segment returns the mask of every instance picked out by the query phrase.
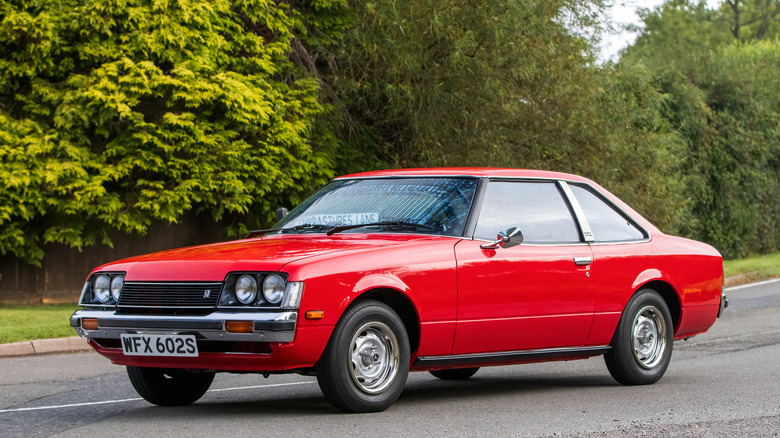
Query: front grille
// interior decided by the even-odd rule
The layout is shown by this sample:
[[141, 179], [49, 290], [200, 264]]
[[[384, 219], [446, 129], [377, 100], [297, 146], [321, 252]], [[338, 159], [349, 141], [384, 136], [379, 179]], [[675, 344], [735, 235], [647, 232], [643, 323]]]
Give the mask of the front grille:
[[171, 308], [212, 308], [216, 307], [222, 288], [222, 282], [200, 283], [155, 283], [125, 282], [118, 303], [118, 307]]

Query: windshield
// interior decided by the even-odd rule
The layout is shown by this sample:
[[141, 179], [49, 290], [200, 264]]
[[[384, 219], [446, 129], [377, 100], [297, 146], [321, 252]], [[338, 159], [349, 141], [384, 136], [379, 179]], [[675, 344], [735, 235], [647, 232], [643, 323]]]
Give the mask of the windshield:
[[336, 227], [350, 227], [342, 231], [360, 233], [383, 231], [410, 232], [458, 236], [462, 235], [471, 206], [477, 183], [475, 178], [442, 177], [414, 178], [345, 179], [333, 181], [302, 203], [274, 227], [282, 232], [324, 232]]

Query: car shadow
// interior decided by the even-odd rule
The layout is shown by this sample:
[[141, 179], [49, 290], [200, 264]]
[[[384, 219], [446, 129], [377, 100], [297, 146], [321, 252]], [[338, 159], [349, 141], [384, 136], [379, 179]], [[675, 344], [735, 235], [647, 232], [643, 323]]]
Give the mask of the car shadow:
[[517, 395], [526, 395], [539, 392], [562, 391], [573, 389], [596, 387], [621, 386], [608, 375], [604, 376], [556, 376], [542, 377], [524, 376], [519, 378], [511, 376], [501, 377], [488, 376], [482, 377], [477, 375], [467, 380], [459, 381], [448, 381], [436, 379], [421, 381], [413, 385], [407, 385], [398, 402], [426, 402], [441, 401], [452, 398], [462, 399], [467, 398], [482, 398], [488, 396]]
[[[416, 405], [438, 404], [454, 400], [473, 399], [489, 397], [524, 396], [542, 392], [579, 390], [583, 388], [620, 387], [609, 375], [589, 375], [567, 376], [556, 375], [544, 376], [481, 376], [477, 375], [467, 380], [457, 381], [441, 380], [433, 377], [427, 378], [417, 378], [409, 382], [400, 397], [391, 408], [414, 409]], [[252, 399], [252, 394], [243, 395], [243, 400], [232, 400], [225, 396], [218, 398], [208, 396], [192, 405], [181, 407], [163, 407], [149, 406], [133, 412], [125, 412], [129, 416], [137, 415], [147, 420], [157, 418], [164, 420], [172, 415], [197, 417], [203, 415], [226, 418], [265, 415], [277, 417], [307, 415], [333, 415], [341, 413], [328, 402], [314, 383], [304, 389], [305, 394], [265, 394], [258, 399]]]

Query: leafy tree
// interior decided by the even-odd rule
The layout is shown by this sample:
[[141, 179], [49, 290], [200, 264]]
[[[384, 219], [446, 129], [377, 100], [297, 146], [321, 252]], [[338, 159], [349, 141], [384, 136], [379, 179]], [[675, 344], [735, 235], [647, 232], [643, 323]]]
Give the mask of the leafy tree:
[[413, 0], [398, 2], [351, 2], [355, 15], [355, 25], [345, 33], [341, 45], [317, 48], [309, 55], [324, 83], [324, 97], [334, 110], [327, 116], [342, 149], [335, 164], [340, 172], [383, 166], [401, 167], [482, 165], [552, 169], [587, 175], [605, 184], [669, 231], [676, 232], [689, 216], [680, 173], [681, 141], [664, 130], [659, 112], [664, 104], [644, 67], [597, 67], [589, 30], [598, 29], [603, 2], [584, 0], [556, 1], [517, 1], [487, 0], [478, 2]]
[[228, 221], [251, 212], [261, 222], [266, 220], [272, 208], [285, 200], [293, 200], [325, 182], [334, 172], [328, 149], [319, 147], [310, 126], [322, 112], [317, 79], [290, 59], [304, 48], [300, 38], [327, 40], [342, 26], [343, 2], [320, 0], [303, 7], [260, 0], [92, 0], [5, 0], [0, 3], [0, 253], [12, 253], [35, 264], [43, 258], [41, 243], [56, 242], [80, 248], [98, 241], [109, 243], [109, 230], [143, 233], [153, 221], [177, 222], [186, 212], [207, 212], [216, 220]]
[[734, 257], [754, 252], [768, 252], [780, 249], [779, 222], [780, 168], [779, 164], [780, 80], [778, 76], [780, 44], [776, 39], [768, 39], [776, 26], [768, 8], [778, 2], [723, 2], [719, 9], [708, 10], [703, 2], [671, 1], [656, 11], [644, 13], [646, 28], [620, 63], [641, 64], [650, 69], [667, 101], [662, 113], [672, 132], [677, 134], [685, 144], [686, 159], [684, 166], [694, 221], [684, 227], [687, 235], [713, 243], [725, 256]]

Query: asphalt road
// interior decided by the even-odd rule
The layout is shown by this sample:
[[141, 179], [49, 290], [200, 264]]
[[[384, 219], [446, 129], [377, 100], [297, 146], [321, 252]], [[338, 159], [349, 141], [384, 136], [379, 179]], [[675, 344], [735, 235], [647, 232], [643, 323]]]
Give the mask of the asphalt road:
[[624, 387], [611, 380], [601, 357], [578, 361], [484, 368], [466, 382], [443, 382], [426, 373], [413, 373], [400, 399], [387, 411], [375, 414], [345, 415], [332, 408], [321, 394], [314, 378], [292, 375], [270, 376], [218, 374], [210, 391], [194, 406], [161, 409], [138, 398], [122, 368], [93, 353], [23, 357], [0, 359], [0, 437], [26, 436], [97, 437], [119, 436], [150, 437], [209, 436], [387, 436], [396, 437], [419, 436], [574, 436], [597, 437], [640, 436], [778, 436], [780, 432], [780, 281], [729, 291], [731, 306], [708, 333], [674, 344], [673, 360], [664, 378], [654, 386]]

